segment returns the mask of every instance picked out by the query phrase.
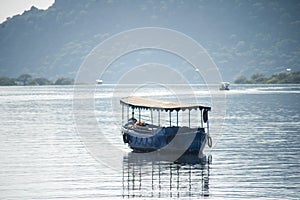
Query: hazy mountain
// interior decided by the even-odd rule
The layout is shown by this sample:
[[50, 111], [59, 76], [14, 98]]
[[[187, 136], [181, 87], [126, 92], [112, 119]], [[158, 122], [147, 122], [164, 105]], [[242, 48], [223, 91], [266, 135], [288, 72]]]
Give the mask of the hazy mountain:
[[20, 15], [14, 16], [0, 25], [0, 75], [16, 77], [23, 73], [31, 73], [32, 75], [43, 76], [48, 78], [62, 76], [74, 77], [79, 67], [88, 53], [103, 40], [122, 31], [134, 28], [151, 26], [168, 28], [183, 32], [197, 41], [205, 47], [219, 68], [224, 80], [231, 80], [240, 75], [248, 75], [258, 72], [268, 75], [280, 72], [290, 67], [293, 71], [300, 70], [300, 1], [294, 0], [251, 1], [243, 0], [210, 0], [204, 1], [164, 0], [160, 1], [154, 0], [141, 1], [137, 0], [57, 0], [48, 10], [42, 11], [34, 7]]

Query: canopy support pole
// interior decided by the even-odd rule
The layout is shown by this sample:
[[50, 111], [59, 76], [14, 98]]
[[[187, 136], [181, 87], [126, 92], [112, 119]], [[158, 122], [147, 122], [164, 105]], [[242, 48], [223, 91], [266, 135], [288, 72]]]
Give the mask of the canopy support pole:
[[153, 110], [151, 108], [150, 112], [151, 110], [151, 124], [153, 124]]
[[124, 123], [124, 104], [122, 104], [122, 126]]
[[190, 127], [190, 109], [189, 112], [188, 119], [189, 129]]
[[158, 126], [160, 126], [160, 111], [158, 109]]
[[139, 122], [141, 122], [141, 108], [139, 108]]
[[169, 122], [171, 128], [171, 111], [169, 111], [169, 119], [170, 121]]
[[134, 108], [132, 106], [132, 120], [134, 117]]
[[200, 120], [201, 118], [201, 128], [203, 128], [203, 113], [201, 108], [200, 112], [201, 110], [200, 114], [201, 112]]
[[129, 106], [127, 106], [127, 122], [129, 119]]
[[180, 111], [177, 111], [177, 119], [176, 124], [177, 122], [177, 128], [178, 126], [178, 112]]
[[207, 133], [209, 137], [209, 121], [207, 121]]

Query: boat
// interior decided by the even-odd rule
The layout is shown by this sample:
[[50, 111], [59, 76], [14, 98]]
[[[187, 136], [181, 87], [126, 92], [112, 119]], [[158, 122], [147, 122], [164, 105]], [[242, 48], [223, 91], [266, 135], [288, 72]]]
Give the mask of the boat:
[[[172, 152], [195, 153], [202, 154], [206, 142], [210, 148], [212, 145], [212, 139], [209, 134], [209, 128], [208, 113], [211, 109], [211, 107], [194, 104], [186, 104], [177, 102], [134, 96], [129, 96], [121, 99], [120, 101], [122, 108], [122, 127], [121, 127], [123, 138], [123, 142], [129, 146], [134, 152], [150, 152], [162, 150]], [[150, 112], [150, 122], [147, 123], [141, 118], [146, 116], [141, 114], [143, 112]], [[179, 111], [182, 116], [184, 116], [189, 119], [185, 122], [179, 122]], [[167, 123], [163, 124], [162, 122], [161, 115], [167, 116]], [[191, 118], [191, 112], [194, 112], [194, 117], [195, 111], [199, 119]], [[176, 120], [172, 121], [172, 112], [176, 112]], [[154, 123], [154, 113], [156, 117], [155, 120], [158, 123]], [[135, 114], [138, 111], [137, 118]]]
[[97, 78], [96, 83], [101, 85], [103, 82], [103, 80], [99, 79], [98, 80]]
[[221, 82], [220, 88], [218, 89], [223, 90], [229, 90], [229, 87], [230, 83], [228, 82]]

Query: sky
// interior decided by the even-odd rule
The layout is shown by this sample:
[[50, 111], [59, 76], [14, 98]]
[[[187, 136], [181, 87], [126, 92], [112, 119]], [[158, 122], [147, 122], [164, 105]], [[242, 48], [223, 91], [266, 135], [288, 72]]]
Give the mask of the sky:
[[11, 17], [18, 14], [22, 14], [25, 10], [30, 10], [31, 7], [34, 6], [40, 9], [46, 9], [53, 4], [55, 0], [0, 0], [0, 23], [4, 22], [5, 21], [7, 17]]

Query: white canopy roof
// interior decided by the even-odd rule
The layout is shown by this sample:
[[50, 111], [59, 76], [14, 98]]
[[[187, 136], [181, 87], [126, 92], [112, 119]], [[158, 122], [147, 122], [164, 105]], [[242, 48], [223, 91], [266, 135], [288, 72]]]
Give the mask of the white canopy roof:
[[209, 107], [204, 106], [195, 104], [187, 104], [179, 102], [177, 102], [162, 100], [147, 98], [135, 96], [127, 96], [129, 97], [122, 98], [120, 101], [121, 104], [124, 104], [134, 108], [150, 109], [157, 110], [161, 110], [170, 111], [177, 110], [175, 111], [183, 110], [183, 111], [187, 109], [190, 110], [194, 109], [198, 109], [203, 110], [201, 109], [210, 110], [212, 109]]

